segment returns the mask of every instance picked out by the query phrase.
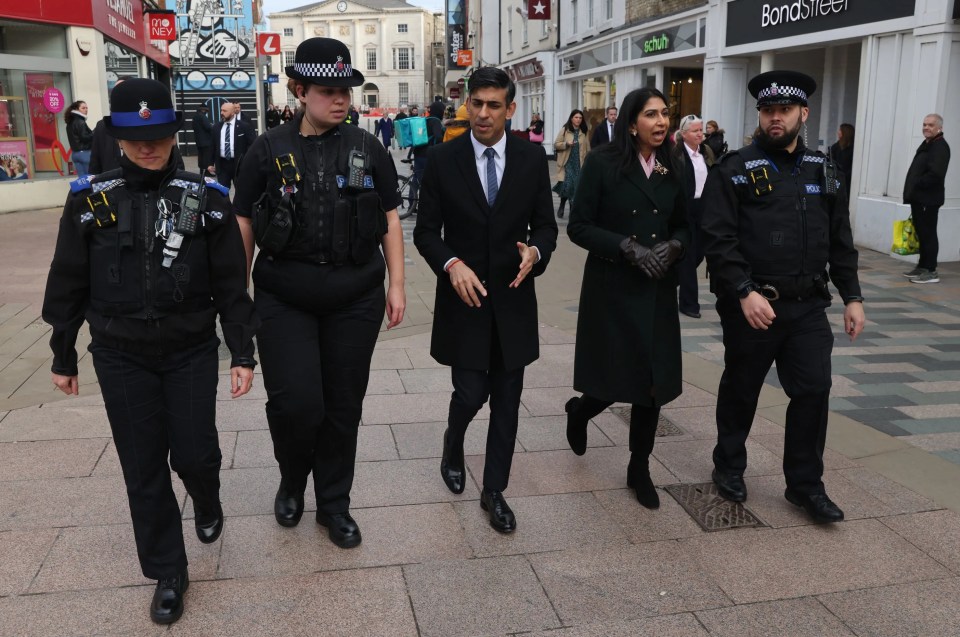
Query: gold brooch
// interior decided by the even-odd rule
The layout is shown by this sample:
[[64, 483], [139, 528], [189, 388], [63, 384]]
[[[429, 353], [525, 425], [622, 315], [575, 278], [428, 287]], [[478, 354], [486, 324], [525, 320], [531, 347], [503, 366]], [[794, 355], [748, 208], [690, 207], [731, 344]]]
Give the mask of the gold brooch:
[[668, 174], [669, 170], [660, 163], [657, 159], [653, 168], [653, 171], [659, 174], [664, 175]]

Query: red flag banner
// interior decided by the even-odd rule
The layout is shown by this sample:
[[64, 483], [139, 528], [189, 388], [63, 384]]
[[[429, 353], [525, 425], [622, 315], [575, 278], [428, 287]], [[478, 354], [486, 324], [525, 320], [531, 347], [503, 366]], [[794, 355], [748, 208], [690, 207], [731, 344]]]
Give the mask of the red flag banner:
[[549, 20], [551, 16], [550, 0], [527, 0], [527, 11], [529, 20]]

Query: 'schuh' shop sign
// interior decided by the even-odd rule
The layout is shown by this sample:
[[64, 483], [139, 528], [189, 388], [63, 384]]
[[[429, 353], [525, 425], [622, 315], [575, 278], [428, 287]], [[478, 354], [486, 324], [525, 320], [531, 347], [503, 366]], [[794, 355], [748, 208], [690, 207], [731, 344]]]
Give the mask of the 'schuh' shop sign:
[[727, 21], [726, 46], [732, 46], [813, 33], [835, 29], [912, 16], [915, 11], [915, 0], [735, 0], [727, 4]]

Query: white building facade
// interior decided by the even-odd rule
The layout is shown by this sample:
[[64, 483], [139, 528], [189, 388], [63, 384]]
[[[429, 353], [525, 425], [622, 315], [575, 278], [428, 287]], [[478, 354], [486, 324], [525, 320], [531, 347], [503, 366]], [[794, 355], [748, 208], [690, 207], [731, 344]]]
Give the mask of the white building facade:
[[318, 36], [335, 38], [345, 43], [349, 49], [353, 66], [364, 74], [365, 85], [354, 89], [354, 104], [362, 108], [393, 110], [400, 106], [429, 104], [436, 94], [442, 93], [443, 37], [443, 24], [441, 16], [399, 0], [326, 0], [321, 2], [269, 15], [271, 31], [281, 34], [282, 55], [271, 57], [271, 73], [279, 75], [279, 82], [271, 85], [271, 97], [274, 104], [296, 106], [295, 99], [286, 89], [287, 79], [283, 69], [293, 64], [296, 48], [305, 39]]

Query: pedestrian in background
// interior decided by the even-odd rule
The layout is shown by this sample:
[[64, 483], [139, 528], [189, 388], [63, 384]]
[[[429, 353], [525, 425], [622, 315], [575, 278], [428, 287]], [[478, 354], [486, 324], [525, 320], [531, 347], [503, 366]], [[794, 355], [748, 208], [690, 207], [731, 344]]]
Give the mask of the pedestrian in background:
[[642, 506], [652, 509], [659, 508], [659, 497], [649, 471], [649, 458], [653, 450], [660, 408], [682, 393], [681, 343], [676, 290], [678, 282], [677, 263], [690, 239], [680, 175], [672, 169], [666, 143], [669, 113], [664, 95], [652, 87], [630, 91], [621, 105], [622, 116], [615, 123], [613, 140], [590, 155], [585, 163], [567, 231], [571, 241], [589, 251], [584, 268], [578, 315], [573, 387], [583, 395], [566, 401], [567, 439], [574, 454], [583, 455], [586, 450], [588, 421], [615, 402], [631, 403], [629, 443], [631, 455], [627, 470], [627, 483]]
[[388, 149], [390, 148], [394, 133], [394, 122], [385, 111], [381, 118], [376, 121], [374, 134], [380, 136], [383, 142], [384, 147]]
[[597, 124], [591, 137], [591, 148], [596, 148], [602, 145], [610, 142], [613, 138], [613, 131], [617, 116], [618, 110], [616, 106], [611, 106], [606, 109], [606, 114], [605, 119]]
[[574, 109], [570, 114], [567, 121], [562, 126], [554, 143], [554, 147], [557, 153], [556, 159], [557, 167], [557, 182], [553, 189], [559, 196], [561, 200], [557, 214], [558, 218], [563, 218], [566, 201], [574, 199], [579, 181], [581, 167], [590, 147], [590, 143], [587, 137], [587, 126], [582, 110]]
[[750, 80], [748, 88], [756, 100], [760, 123], [751, 145], [726, 154], [709, 174], [704, 193], [703, 229], [712, 290], [716, 293], [724, 344], [724, 370], [719, 384], [716, 412], [718, 439], [714, 449], [712, 478], [721, 496], [739, 503], [748, 497], [743, 475], [747, 465], [746, 441], [754, 420], [760, 391], [773, 362], [789, 402], [786, 411], [783, 469], [786, 482], [785, 499], [806, 511], [818, 523], [842, 521], [844, 513], [827, 495], [822, 478], [831, 382], [831, 360], [834, 338], [826, 313], [832, 298], [827, 282], [834, 282], [844, 304], [843, 329], [852, 342], [862, 332], [865, 320], [846, 192], [842, 183], [824, 170], [825, 154], [807, 149], [799, 132], [809, 116], [808, 100], [817, 87], [813, 78], [798, 72], [780, 70], [763, 73]]
[[691, 232], [689, 248], [685, 256], [679, 263], [679, 312], [691, 318], [697, 319], [701, 318], [699, 299], [698, 269], [704, 258], [704, 254], [700, 228], [703, 208], [702, 194], [709, 168], [716, 162], [713, 152], [704, 142], [703, 122], [696, 114], [690, 114], [681, 119], [676, 142], [671, 152], [674, 165], [681, 171], [683, 188], [686, 199], [686, 210]]
[[540, 117], [540, 113], [533, 113], [530, 124], [527, 129], [528, 133], [528, 140], [532, 143], [541, 145], [544, 140], [544, 123]]
[[289, 105], [285, 105], [281, 115], [282, 124], [291, 121], [294, 117], [294, 113], [291, 109]]
[[704, 142], [713, 152], [715, 159], [720, 157], [729, 150], [727, 144], [724, 140], [725, 131], [719, 127], [718, 123], [714, 120], [707, 120], [704, 130], [705, 134]]
[[207, 169], [213, 162], [210, 154], [213, 135], [213, 123], [209, 117], [209, 107], [202, 105], [197, 108], [197, 111], [192, 120], [192, 124], [197, 152], [198, 171], [203, 175]]
[[67, 395], [79, 394], [76, 338], [85, 319], [93, 342], [89, 346], [125, 482], [137, 551], [144, 577], [158, 581], [149, 610], [154, 623], [174, 623], [183, 613], [183, 598], [189, 584], [188, 563], [181, 525], [181, 501], [172, 488], [170, 469], [176, 471], [192, 501], [196, 534], [202, 543], [213, 543], [221, 534], [224, 522], [219, 496], [221, 456], [215, 422], [219, 361], [215, 320], [218, 314], [224, 339], [231, 353], [229, 394], [235, 399], [250, 391], [255, 366], [253, 336], [258, 324], [247, 290], [242, 238], [225, 190], [194, 173], [178, 171], [173, 148], [184, 117], [174, 109], [168, 88], [153, 79], [131, 79], [116, 87], [110, 97], [110, 115], [103, 119], [107, 133], [119, 142], [124, 152], [118, 172], [73, 182], [64, 209], [44, 297], [43, 318], [52, 326], [53, 384]]
[[85, 101], [76, 101], [67, 108], [64, 118], [67, 125], [68, 142], [71, 150], [71, 159], [74, 164], [76, 174], [81, 177], [89, 174], [90, 155], [92, 146], [93, 132], [87, 123], [88, 107]]
[[911, 205], [911, 214], [920, 246], [920, 254], [917, 267], [903, 274], [912, 282], [920, 284], [938, 283], [940, 279], [937, 271], [939, 244], [937, 230], [939, 209], [945, 202], [945, 180], [950, 158], [950, 149], [943, 135], [943, 118], [938, 114], [932, 113], [925, 117], [922, 124], [923, 141], [918, 148], [906, 175], [904, 189], [904, 203]]
[[844, 184], [849, 196], [853, 165], [853, 160], [855, 129], [851, 124], [845, 123], [840, 125], [838, 132], [838, 140], [830, 148], [829, 154], [831, 159], [841, 171]]

